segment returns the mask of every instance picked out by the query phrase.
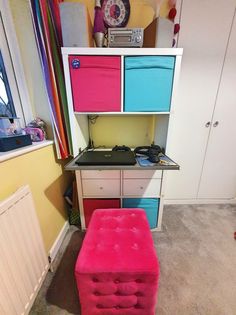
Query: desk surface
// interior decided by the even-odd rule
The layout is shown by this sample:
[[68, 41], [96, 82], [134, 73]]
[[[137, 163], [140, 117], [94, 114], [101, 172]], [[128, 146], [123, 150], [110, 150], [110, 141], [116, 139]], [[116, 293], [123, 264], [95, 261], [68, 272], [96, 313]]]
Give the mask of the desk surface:
[[140, 166], [138, 162], [134, 165], [77, 165], [76, 162], [80, 155], [78, 155], [71, 161], [67, 164], [65, 166], [65, 170], [75, 171], [78, 170], [178, 170], [181, 168], [180, 167], [177, 163], [173, 162], [170, 158], [170, 161], [172, 161], [174, 165], [162, 165], [158, 163], [153, 166]]

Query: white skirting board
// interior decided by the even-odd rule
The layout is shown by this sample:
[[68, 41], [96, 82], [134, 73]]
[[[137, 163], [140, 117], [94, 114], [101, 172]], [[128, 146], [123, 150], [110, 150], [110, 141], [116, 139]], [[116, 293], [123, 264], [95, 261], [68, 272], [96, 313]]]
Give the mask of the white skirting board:
[[195, 204], [236, 204], [236, 199], [172, 199], [168, 199], [164, 200], [164, 205], [173, 205], [190, 204], [188, 205]]
[[50, 270], [53, 271], [53, 263], [62, 243], [69, 228], [69, 223], [70, 222], [66, 221], [63, 226], [53, 245], [49, 251], [49, 255], [48, 256], [49, 260], [51, 267], [50, 265]]

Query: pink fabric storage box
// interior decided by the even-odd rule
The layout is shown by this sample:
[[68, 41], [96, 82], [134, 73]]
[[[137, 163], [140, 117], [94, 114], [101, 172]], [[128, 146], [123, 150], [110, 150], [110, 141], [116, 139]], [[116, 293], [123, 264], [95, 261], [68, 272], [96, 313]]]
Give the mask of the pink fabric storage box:
[[130, 209], [103, 209], [95, 210], [93, 214], [80, 252], [77, 259], [75, 270], [75, 274], [81, 306], [82, 315], [154, 315], [157, 298], [157, 291], [159, 272], [159, 266], [151, 234], [145, 212], [141, 209]]
[[92, 213], [93, 215], [94, 210], [101, 208], [105, 209], [110, 208], [120, 208], [120, 199], [83, 199], [83, 203], [84, 211], [85, 223], [87, 229], [88, 227], [91, 219]]
[[110, 112], [121, 111], [121, 75], [120, 56], [91, 56], [69, 55], [69, 62], [71, 82], [73, 98], [74, 110], [78, 112]]

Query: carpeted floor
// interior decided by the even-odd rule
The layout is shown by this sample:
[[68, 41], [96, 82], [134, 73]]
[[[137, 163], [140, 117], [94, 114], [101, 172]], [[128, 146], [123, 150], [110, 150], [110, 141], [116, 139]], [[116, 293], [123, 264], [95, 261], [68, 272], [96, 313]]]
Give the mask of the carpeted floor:
[[[153, 236], [160, 263], [161, 271], [159, 285], [157, 315], [236, 315], [236, 242], [232, 236], [236, 228], [236, 205], [180, 205], [178, 206], [166, 206], [164, 211], [162, 232], [153, 232]], [[74, 265], [84, 234], [72, 228], [64, 243], [65, 251], [56, 272], [48, 274], [29, 315], [51, 314], [60, 315], [80, 314], [79, 302], [77, 296], [74, 275]]]

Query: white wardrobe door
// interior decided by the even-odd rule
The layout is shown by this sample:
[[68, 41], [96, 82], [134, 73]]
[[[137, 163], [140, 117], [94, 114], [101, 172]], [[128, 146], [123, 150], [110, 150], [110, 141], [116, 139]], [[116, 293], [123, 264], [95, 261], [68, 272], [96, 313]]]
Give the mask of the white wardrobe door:
[[213, 118], [211, 131], [201, 180], [198, 195], [199, 198], [236, 198], [236, 19], [235, 17], [232, 29], [226, 57], [222, 75], [220, 86]]
[[181, 28], [179, 37], [178, 46], [184, 48], [180, 79], [178, 86], [177, 98], [174, 102], [173, 113], [170, 120], [167, 144], [167, 154], [180, 164], [180, 171], [167, 172], [167, 178], [165, 199], [196, 199], [207, 143], [210, 128], [205, 127], [206, 123], [211, 120], [213, 111], [227, 44], [227, 42], [233, 17], [235, 5], [235, 0], [214, 0], [202, 1], [182, 0], [181, 22], [180, 20]]

